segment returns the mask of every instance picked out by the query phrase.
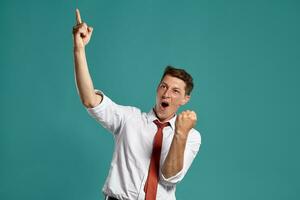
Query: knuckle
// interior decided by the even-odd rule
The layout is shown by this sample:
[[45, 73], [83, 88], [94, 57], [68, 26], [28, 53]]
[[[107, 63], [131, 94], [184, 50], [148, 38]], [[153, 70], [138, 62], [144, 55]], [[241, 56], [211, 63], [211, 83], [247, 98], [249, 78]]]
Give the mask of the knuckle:
[[79, 30], [81, 33], [85, 33], [86, 31], [87, 30], [83, 27], [79, 28]]
[[73, 29], [72, 33], [73, 31], [73, 34], [78, 34], [79, 30], [78, 32], [78, 29]]
[[82, 29], [80, 28], [84, 27], [82, 23], [77, 25], [78, 29]]
[[78, 28], [77, 24], [76, 26], [73, 26], [72, 30], [73, 28], [73, 32], [74, 31], [78, 29]]

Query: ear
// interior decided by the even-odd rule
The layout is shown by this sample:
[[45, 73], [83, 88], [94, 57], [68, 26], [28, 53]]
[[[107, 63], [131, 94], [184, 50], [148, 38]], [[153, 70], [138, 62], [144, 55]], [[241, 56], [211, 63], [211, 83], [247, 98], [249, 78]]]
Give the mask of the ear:
[[184, 98], [181, 103], [181, 106], [184, 105], [189, 102], [190, 98], [190, 95], [185, 95]]

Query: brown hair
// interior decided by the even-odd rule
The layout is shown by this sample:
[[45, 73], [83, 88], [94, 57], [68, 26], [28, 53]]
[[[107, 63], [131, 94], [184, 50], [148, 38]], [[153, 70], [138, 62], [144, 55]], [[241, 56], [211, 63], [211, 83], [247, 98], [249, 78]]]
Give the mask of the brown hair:
[[193, 80], [192, 76], [183, 69], [176, 68], [170, 65], [165, 68], [162, 78], [161, 77], [161, 82], [166, 75], [170, 75], [170, 76], [178, 78], [184, 81], [186, 85], [185, 90], [185, 94], [189, 96], [193, 88], [194, 84], [193, 85]]

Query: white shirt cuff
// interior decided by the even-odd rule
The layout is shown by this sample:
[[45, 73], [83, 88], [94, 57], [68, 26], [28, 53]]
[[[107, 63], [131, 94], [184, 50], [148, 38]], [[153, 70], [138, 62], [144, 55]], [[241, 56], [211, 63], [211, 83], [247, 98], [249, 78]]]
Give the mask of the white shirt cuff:
[[94, 89], [96, 90], [94, 90], [96, 94], [98, 94], [102, 96], [102, 100], [97, 106], [90, 108], [86, 108], [88, 112], [88, 113], [92, 114], [92, 115], [97, 113], [105, 108], [109, 103], [110, 99], [100, 90]]
[[182, 168], [181, 171], [180, 171], [175, 175], [168, 178], [165, 177], [161, 171], [161, 181], [164, 185], [171, 186], [175, 185], [177, 183], [182, 180], [183, 170]]

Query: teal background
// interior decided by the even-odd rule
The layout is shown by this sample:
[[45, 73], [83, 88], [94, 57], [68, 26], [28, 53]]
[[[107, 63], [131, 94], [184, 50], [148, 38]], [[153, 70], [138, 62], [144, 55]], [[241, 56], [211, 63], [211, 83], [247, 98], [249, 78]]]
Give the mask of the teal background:
[[0, 114], [0, 200], [93, 200], [102, 199], [101, 190], [109, 168], [113, 147], [113, 138], [87, 114], [78, 97], [74, 79], [71, 30], [75, 22], [75, 7], [79, 8], [84, 21], [95, 28], [92, 39], [87, 48], [89, 68], [96, 88], [100, 89], [117, 102], [124, 105], [135, 105], [147, 113], [154, 104], [156, 87], [165, 66], [169, 64], [184, 68], [194, 76], [195, 86], [190, 103], [183, 109], [194, 109], [198, 115], [197, 129], [202, 133], [202, 144], [199, 153], [186, 177], [177, 187], [177, 199], [234, 200], [251, 200], [255, 199], [272, 200], [300, 200], [299, 122], [300, 28], [300, 2], [295, 0], [278, 1], [257, 0], [247, 1], [227, 0], [197, 1], [145, 0], [37, 1], [2, 0], [0, 4], [0, 85], [1, 95]]

